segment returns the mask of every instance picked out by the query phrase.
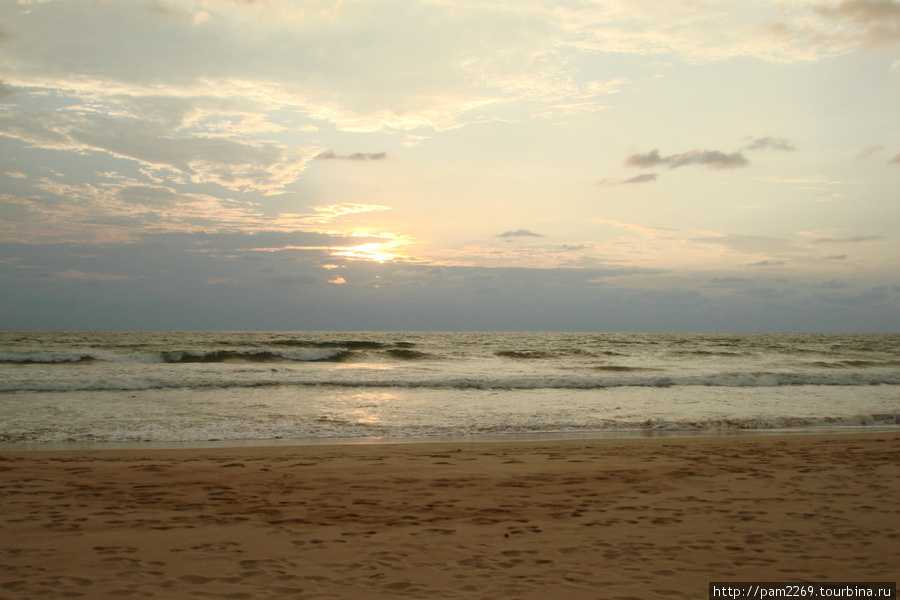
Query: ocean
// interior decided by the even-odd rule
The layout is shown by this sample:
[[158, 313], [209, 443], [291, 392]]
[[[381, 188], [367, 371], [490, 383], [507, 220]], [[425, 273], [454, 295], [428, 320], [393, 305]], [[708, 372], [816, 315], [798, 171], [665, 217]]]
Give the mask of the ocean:
[[292, 443], [336, 440], [395, 441], [414, 439], [501, 439], [512, 436], [703, 434], [745, 431], [816, 431], [874, 427], [900, 430], [900, 335], [770, 334], [378, 332], [164, 332], [0, 331], [0, 448], [119, 444]]

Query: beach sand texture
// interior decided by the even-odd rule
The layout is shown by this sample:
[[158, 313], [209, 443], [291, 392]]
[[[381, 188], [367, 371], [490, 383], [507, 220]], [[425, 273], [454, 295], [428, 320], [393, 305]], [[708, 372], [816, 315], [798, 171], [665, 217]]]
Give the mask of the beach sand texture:
[[223, 448], [178, 450], [0, 452], [0, 598], [220, 598], [224, 599], [299, 598], [632, 599], [706, 598], [708, 581], [897, 581], [900, 564], [900, 433], [573, 440], [565, 441]]

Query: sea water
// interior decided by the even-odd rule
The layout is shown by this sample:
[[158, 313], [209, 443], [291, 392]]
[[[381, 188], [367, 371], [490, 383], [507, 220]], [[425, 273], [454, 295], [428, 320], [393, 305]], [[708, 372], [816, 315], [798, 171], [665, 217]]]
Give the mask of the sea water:
[[811, 431], [837, 427], [900, 428], [900, 335], [569, 333], [320, 332], [50, 332], [0, 331], [0, 443], [5, 447], [35, 444], [109, 442], [234, 442], [250, 440], [314, 440], [538, 434], [684, 432], [702, 433], [753, 430]]

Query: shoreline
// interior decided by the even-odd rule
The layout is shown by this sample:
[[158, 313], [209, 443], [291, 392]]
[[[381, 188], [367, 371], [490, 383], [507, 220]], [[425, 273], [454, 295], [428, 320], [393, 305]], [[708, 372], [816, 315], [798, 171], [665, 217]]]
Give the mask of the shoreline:
[[11, 600], [39, 597], [255, 598], [268, 597], [411, 599], [454, 598], [703, 599], [710, 581], [895, 581], [900, 560], [900, 463], [900, 431], [849, 434], [681, 436], [551, 440], [149, 449], [63, 450], [0, 453], [4, 568], [0, 573], [0, 597]]
[[272, 439], [253, 439], [186, 441], [22, 442], [0, 442], [0, 452], [82, 451], [103, 450], [150, 450], [183, 449], [272, 447], [417, 444], [515, 442], [527, 442], [579, 440], [678, 438], [702, 438], [758, 436], [833, 435], [900, 432], [900, 425], [862, 425], [858, 426], [829, 426], [794, 428], [752, 429], [663, 430], [569, 431], [552, 432], [496, 433], [469, 435], [399, 436]]

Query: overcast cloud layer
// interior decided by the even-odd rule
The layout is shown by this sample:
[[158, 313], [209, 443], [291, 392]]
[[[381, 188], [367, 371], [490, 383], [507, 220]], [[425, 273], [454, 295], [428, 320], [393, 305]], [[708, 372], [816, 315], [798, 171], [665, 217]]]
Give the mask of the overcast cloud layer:
[[900, 331], [900, 0], [637, 2], [630, 0], [495, 1], [441, 0], [319, 2], [315, 0], [0, 0], [0, 328], [697, 330]]

